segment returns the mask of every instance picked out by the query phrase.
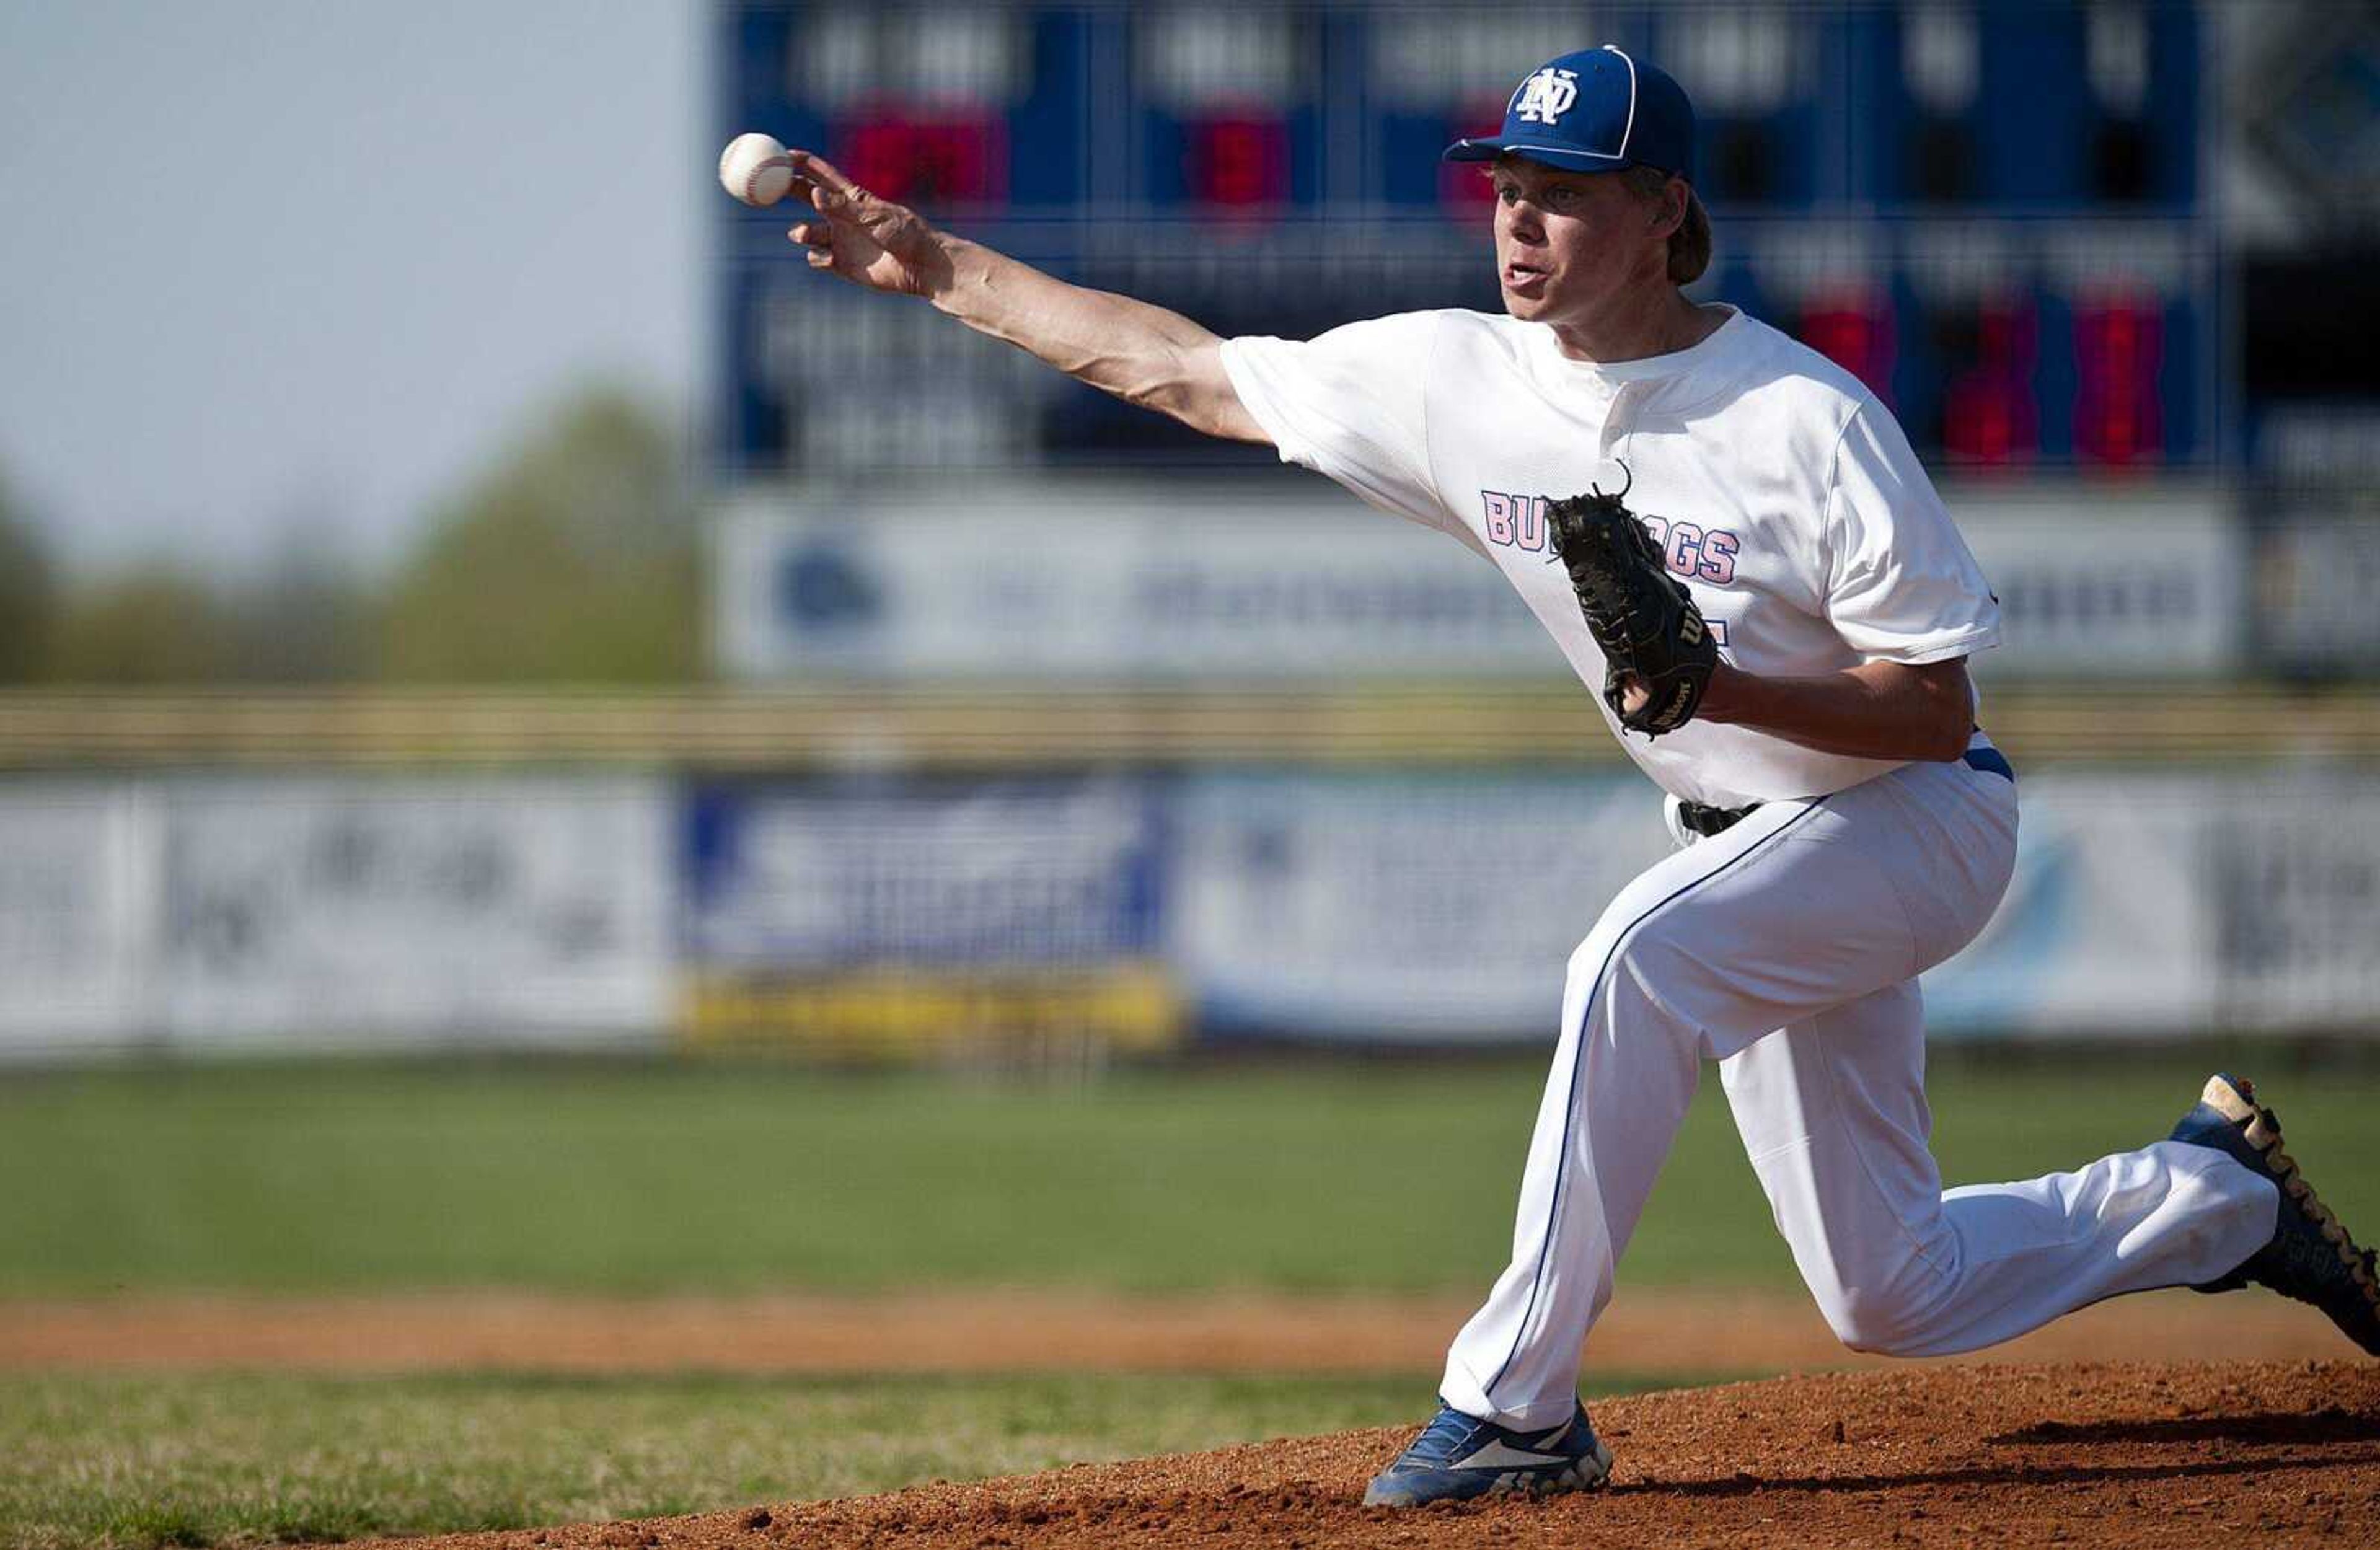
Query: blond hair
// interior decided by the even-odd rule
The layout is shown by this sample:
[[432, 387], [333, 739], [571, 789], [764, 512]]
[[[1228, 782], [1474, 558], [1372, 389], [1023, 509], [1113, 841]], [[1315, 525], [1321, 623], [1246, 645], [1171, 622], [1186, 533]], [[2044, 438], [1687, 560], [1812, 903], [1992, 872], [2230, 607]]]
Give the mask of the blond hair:
[[[1673, 285], [1683, 286], [1702, 277], [1710, 265], [1713, 243], [1711, 224], [1706, 212], [1692, 185], [1687, 183], [1685, 211], [1680, 225], [1668, 238], [1667, 277]], [[1621, 175], [1630, 190], [1649, 201], [1660, 200], [1672, 175], [1653, 167], [1637, 165], [1623, 168]]]

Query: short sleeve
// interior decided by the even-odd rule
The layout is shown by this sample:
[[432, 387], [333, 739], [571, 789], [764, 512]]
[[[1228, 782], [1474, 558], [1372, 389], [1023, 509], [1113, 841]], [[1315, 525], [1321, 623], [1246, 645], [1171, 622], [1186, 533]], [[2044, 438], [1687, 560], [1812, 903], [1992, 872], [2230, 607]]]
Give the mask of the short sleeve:
[[1427, 436], [1426, 389], [1440, 314], [1420, 311], [1347, 324], [1305, 342], [1246, 335], [1224, 342], [1220, 357], [1238, 398], [1275, 443], [1282, 460], [1321, 473], [1379, 510], [1449, 532], [1477, 547], [1466, 526], [1446, 509], [1430, 475]]
[[1852, 412], [1838, 442], [1827, 513], [1828, 618], [1845, 642], [1867, 657], [1917, 665], [1961, 657], [1999, 644], [1999, 608], [1987, 582], [1896, 421], [1871, 398]]

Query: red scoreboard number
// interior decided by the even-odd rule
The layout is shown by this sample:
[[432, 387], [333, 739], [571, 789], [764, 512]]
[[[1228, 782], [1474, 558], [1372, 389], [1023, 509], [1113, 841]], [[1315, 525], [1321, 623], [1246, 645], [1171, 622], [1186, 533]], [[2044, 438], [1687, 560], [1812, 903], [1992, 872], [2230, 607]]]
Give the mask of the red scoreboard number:
[[1286, 125], [1277, 116], [1245, 113], [1192, 119], [1185, 127], [1184, 176], [1187, 195], [1194, 202], [1228, 210], [1256, 210], [1285, 203], [1290, 190], [1290, 139]]
[[836, 137], [838, 166], [862, 187], [894, 201], [927, 205], [996, 202], [1005, 198], [1007, 156], [1004, 126], [1000, 115], [985, 110], [921, 116], [876, 112], [844, 122]]
[[1879, 290], [1857, 284], [1815, 287], [1803, 300], [1798, 334], [1800, 340], [1850, 371], [1883, 402], [1891, 403], [1890, 380], [1894, 360], [1894, 337], [1889, 297]]
[[[1439, 166], [1439, 194], [1441, 210], [1450, 217], [1466, 222], [1485, 214], [1496, 200], [1489, 163], [1440, 163]], [[1448, 140], [1494, 135], [1500, 132], [1505, 116], [1505, 102], [1500, 98], [1474, 104], [1451, 118]]]
[[1977, 466], [2004, 466], [2030, 462], [2038, 449], [2038, 409], [2034, 381], [2037, 334], [2036, 314], [2028, 301], [2014, 297], [1994, 297], [1978, 302], [1971, 312], [1954, 320], [1954, 331], [1966, 336], [1966, 348], [1949, 363], [1943, 400], [1942, 449], [1950, 460]]
[[2075, 452], [2083, 461], [2115, 468], [2160, 461], [2165, 448], [2158, 381], [2163, 363], [2163, 309], [2152, 297], [2119, 296], [2076, 305], [2074, 319], [2077, 390], [2074, 427]]

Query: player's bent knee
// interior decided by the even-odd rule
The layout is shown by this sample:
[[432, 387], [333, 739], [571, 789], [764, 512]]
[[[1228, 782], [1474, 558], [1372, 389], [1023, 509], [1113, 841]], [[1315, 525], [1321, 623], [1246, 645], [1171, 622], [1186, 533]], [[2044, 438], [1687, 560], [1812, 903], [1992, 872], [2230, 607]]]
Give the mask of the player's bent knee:
[[1909, 1298], [1883, 1292], [1846, 1291], [1822, 1299], [1822, 1311], [1835, 1337], [1849, 1350], [1864, 1353], [1892, 1356], [1916, 1354], [1922, 1342]]
[[1841, 1344], [1848, 1350], [1858, 1353], [1888, 1356], [1912, 1355], [1913, 1346], [1900, 1332], [1884, 1326], [1872, 1326], [1862, 1324], [1837, 1326], [1835, 1332]]

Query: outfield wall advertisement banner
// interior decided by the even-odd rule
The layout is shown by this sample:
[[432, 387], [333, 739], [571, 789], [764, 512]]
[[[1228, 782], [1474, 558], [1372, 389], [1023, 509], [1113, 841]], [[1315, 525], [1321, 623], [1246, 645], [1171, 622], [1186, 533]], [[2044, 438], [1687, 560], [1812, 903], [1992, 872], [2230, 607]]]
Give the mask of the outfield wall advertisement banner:
[[1975, 660], [1984, 676], [2204, 678], [2236, 673], [2246, 664], [2249, 568], [2244, 532], [2214, 486], [2170, 482], [2140, 490], [2052, 486], [1998, 491], [1953, 490], [1949, 498], [1960, 526], [2003, 608], [2004, 644]]
[[1560, 1011], [1563, 963], [1606, 902], [1629, 878], [1670, 851], [1658, 792], [1640, 779], [1601, 775], [1514, 779], [1227, 776], [1189, 781], [1181, 793], [1169, 952], [1194, 991], [1200, 1026], [1224, 1034], [1246, 1030], [1390, 1042], [1544, 1035]]
[[[1160, 1048], [1186, 1036], [1275, 1035], [1349, 1044], [1540, 1043], [1552, 1036], [1565, 961], [1616, 890], [1669, 848], [1654, 791], [1633, 776], [1238, 772], [721, 782], [346, 777], [0, 783], [0, 1058], [123, 1048], [570, 1047], [783, 1043], [884, 1054], [1024, 1039], [1046, 1047]], [[1944, 1037], [2380, 1032], [2380, 782], [2364, 771], [2025, 769], [2018, 868], [2006, 904], [1967, 952], [1926, 976], [1930, 1030]]]
[[[1560, 678], [1566, 671], [1558, 653], [1496, 570], [1449, 537], [1367, 510], [1319, 479], [1207, 479], [1163, 484], [1051, 480], [985, 483], [954, 508], [947, 487], [745, 496], [720, 517], [716, 555], [716, 652], [723, 672], [747, 679], [899, 677], [1159, 682], [1210, 678]], [[1980, 660], [1985, 674], [2166, 677], [2234, 672], [2245, 661], [2248, 565], [2239, 524], [2210, 486], [2164, 482], [2143, 490], [2075, 486], [1953, 489], [1950, 504], [2003, 604], [2009, 644]]]
[[[1621, 884], [1667, 850], [1653, 793], [1633, 779], [1379, 781], [1323, 775], [1194, 779], [1183, 792], [1168, 938], [1203, 1028], [1368, 1043], [1550, 1038], [1567, 957]], [[1925, 977], [1930, 1032], [1942, 1036], [2179, 1035], [2229, 1031], [2380, 1033], [2380, 786], [2368, 779], [2053, 770], [2025, 775], [2018, 867], [2004, 906], [1967, 951]]]
[[717, 532], [718, 653], [726, 671], [746, 678], [830, 675], [1083, 679], [1560, 674], [1560, 656], [1496, 571], [1452, 539], [1329, 495], [1283, 498], [1279, 481], [1242, 486], [1086, 485], [1067, 482], [973, 490], [955, 507], [947, 490], [792, 504], [747, 503], [726, 514]]
[[1157, 961], [1164, 862], [1160, 786], [1135, 777], [965, 781], [924, 780], [710, 784], [690, 792], [684, 814], [688, 987], [682, 1012], [686, 1035], [699, 1046], [799, 1041], [808, 1046], [899, 1053], [972, 1040], [1057, 1037], [1079, 1028], [1123, 1047], [1151, 1047], [1173, 1041], [1183, 1027], [1172, 975]]
[[37, 1054], [63, 1046], [130, 1041], [143, 1028], [154, 885], [154, 807], [131, 789], [103, 782], [18, 781], [0, 786], [0, 1056]]
[[710, 967], [755, 966], [783, 970], [980, 963], [1066, 964], [1147, 954], [1155, 940], [1158, 902], [1158, 793], [1143, 781], [1110, 777], [1075, 780], [717, 784], [694, 789], [686, 806], [686, 938], [694, 957]]
[[159, 964], [162, 1023], [176, 1044], [306, 1043], [363, 1044], [527, 1043], [607, 1045], [651, 1039], [666, 1021], [670, 1000], [674, 878], [666, 788], [653, 781], [320, 779], [193, 781], [165, 787]]
[[1930, 1034], [1946, 1035], [2202, 1034], [2212, 1031], [2220, 979], [2216, 953], [2217, 911], [2206, 864], [2208, 834], [2231, 798], [2231, 783], [2215, 777], [2105, 771], [2027, 771], [2022, 776], [2018, 857], [2010, 890], [1994, 918], [1964, 952], [1924, 977]]
[[2226, 1028], [2252, 1031], [2348, 1030], [2380, 1032], [2380, 782], [2345, 771], [2309, 771], [2293, 777], [2239, 782], [2237, 800], [2221, 807], [2215, 822], [2204, 893], [2217, 917], [2215, 937], [2223, 986], [2218, 1015]]

